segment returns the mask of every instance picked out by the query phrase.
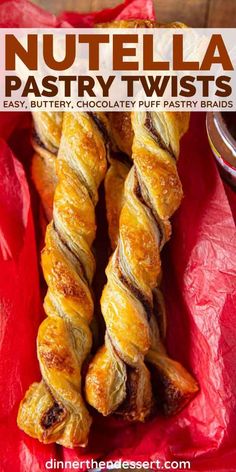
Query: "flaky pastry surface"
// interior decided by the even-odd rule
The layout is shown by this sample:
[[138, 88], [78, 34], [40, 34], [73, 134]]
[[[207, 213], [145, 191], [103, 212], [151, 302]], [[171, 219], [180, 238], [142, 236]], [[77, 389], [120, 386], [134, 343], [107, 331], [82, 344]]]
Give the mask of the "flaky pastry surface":
[[95, 206], [98, 200], [98, 188], [105, 175], [106, 169], [106, 148], [100, 132], [94, 120], [86, 113], [64, 113], [59, 152], [56, 160], [57, 180], [53, 208], [53, 221], [47, 226], [45, 245], [42, 255], [42, 264], [44, 276], [48, 286], [48, 290], [44, 302], [44, 306], [47, 317], [39, 327], [37, 342], [37, 352], [43, 381], [31, 385], [20, 405], [17, 419], [19, 427], [32, 436], [45, 443], [56, 442], [67, 447], [83, 446], [87, 444], [91, 418], [83, 399], [81, 383], [81, 370], [83, 363], [91, 349], [92, 337], [89, 327], [93, 314], [93, 299], [91, 291], [91, 284], [95, 269], [95, 261], [91, 248], [96, 233]]

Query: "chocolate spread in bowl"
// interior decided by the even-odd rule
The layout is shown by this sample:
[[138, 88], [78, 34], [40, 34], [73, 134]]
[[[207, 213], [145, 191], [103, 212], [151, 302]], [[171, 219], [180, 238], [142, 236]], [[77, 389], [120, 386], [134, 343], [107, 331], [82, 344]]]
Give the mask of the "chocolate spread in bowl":
[[206, 122], [208, 136], [210, 145], [219, 166], [223, 178], [236, 189], [236, 112], [208, 112]]
[[227, 128], [230, 134], [235, 141], [236, 141], [236, 111], [231, 111], [233, 112], [222, 112], [221, 114]]

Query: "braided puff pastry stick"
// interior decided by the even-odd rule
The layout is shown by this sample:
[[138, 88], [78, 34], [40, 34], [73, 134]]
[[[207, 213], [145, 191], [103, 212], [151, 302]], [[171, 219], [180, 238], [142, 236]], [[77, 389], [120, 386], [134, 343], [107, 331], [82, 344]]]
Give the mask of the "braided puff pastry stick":
[[111, 138], [116, 145], [117, 145], [118, 149], [131, 158], [132, 154], [133, 132], [131, 123], [130, 112], [107, 112], [107, 116], [109, 120]]
[[35, 112], [33, 115], [34, 128], [32, 138], [32, 144], [35, 151], [32, 161], [31, 173], [34, 184], [40, 198], [44, 212], [44, 217], [47, 223], [52, 220], [53, 200], [56, 183], [56, 172], [55, 163], [60, 143], [63, 113], [61, 112]]
[[110, 166], [106, 174], [105, 179], [105, 197], [108, 226], [109, 237], [111, 245], [112, 250], [114, 251], [118, 243], [119, 231], [119, 219], [122, 207], [124, 203], [124, 183], [128, 174], [130, 167], [128, 163], [112, 158], [110, 161]]
[[95, 268], [95, 261], [91, 249], [96, 230], [95, 215], [95, 206], [98, 200], [98, 187], [106, 173], [106, 150], [101, 133], [91, 117], [86, 113], [64, 113], [61, 141], [56, 164], [58, 182], [55, 191], [53, 211], [53, 220], [47, 227], [45, 247], [42, 253], [42, 266], [48, 289], [44, 302], [44, 306], [47, 317], [39, 327], [37, 342], [37, 352], [43, 381], [31, 385], [20, 405], [18, 416], [18, 426], [28, 434], [45, 443], [56, 442], [67, 447], [85, 446], [87, 442], [91, 419], [84, 402], [81, 391], [81, 368], [91, 348], [92, 338], [89, 327], [93, 314], [93, 300], [91, 292], [91, 284]]
[[[132, 164], [120, 160], [120, 155], [114, 154], [110, 160], [110, 166], [105, 177], [105, 191], [106, 213], [108, 225], [108, 230], [111, 248], [113, 252], [117, 247], [119, 235], [119, 220], [121, 211], [124, 204], [125, 198], [124, 192], [125, 188], [125, 182]], [[160, 331], [161, 338], [164, 339], [166, 334], [166, 317], [164, 301], [160, 291], [155, 289], [154, 293], [156, 305], [156, 310], [155, 310], [158, 323], [158, 327]], [[129, 119], [131, 120], [131, 115]]]
[[98, 352], [90, 364], [86, 380], [86, 397], [88, 402], [105, 416], [115, 411], [121, 413], [125, 418], [133, 420], [145, 420], [152, 408], [152, 400], [149, 373], [145, 369], [145, 360], [153, 364], [161, 380], [163, 405], [166, 414], [177, 413], [198, 390], [197, 383], [180, 364], [170, 359], [167, 355], [161, 339], [164, 335], [164, 323], [158, 325], [157, 312], [163, 311], [162, 297], [156, 288], [159, 284], [161, 269], [160, 252], [165, 242], [169, 239], [171, 230], [169, 219], [180, 204], [182, 197], [182, 187], [177, 173], [176, 160], [179, 154], [179, 140], [188, 127], [188, 115], [181, 113], [132, 113], [132, 121], [134, 133], [133, 152], [133, 164], [125, 183], [124, 203], [120, 215], [118, 244], [109, 262], [106, 272], [108, 279], [101, 298], [101, 306], [107, 329], [105, 344]]
[[[112, 139], [116, 144], [119, 150], [128, 155], [128, 156], [132, 156], [133, 131], [131, 123], [131, 114], [128, 112], [106, 112], [110, 123], [110, 130]], [[134, 20], [120, 20], [102, 24], [98, 25], [101, 27], [118, 28], [142, 28], [146, 29], [153, 28], [184, 28], [187, 26], [182, 23], [178, 22], [167, 23], [163, 24], [159, 23], [154, 20], [143, 20], [138, 19]]]

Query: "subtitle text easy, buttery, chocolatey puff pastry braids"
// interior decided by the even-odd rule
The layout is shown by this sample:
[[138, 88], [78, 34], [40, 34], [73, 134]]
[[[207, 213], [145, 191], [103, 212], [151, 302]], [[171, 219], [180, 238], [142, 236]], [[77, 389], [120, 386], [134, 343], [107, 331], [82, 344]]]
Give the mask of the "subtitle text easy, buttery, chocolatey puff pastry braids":
[[58, 182], [55, 191], [53, 211], [53, 220], [47, 227], [45, 246], [42, 255], [42, 266], [48, 289], [44, 304], [47, 317], [40, 326], [37, 341], [37, 352], [43, 381], [31, 385], [20, 405], [18, 416], [18, 425], [27, 433], [45, 443], [56, 442], [67, 447], [85, 446], [87, 442], [91, 419], [84, 402], [81, 390], [81, 367], [91, 348], [92, 338], [89, 325], [93, 315], [93, 300], [91, 292], [91, 284], [95, 268], [95, 263], [91, 248], [95, 235], [96, 228], [95, 217], [95, 208], [98, 198], [98, 188], [106, 172], [106, 149], [103, 138], [93, 119], [86, 113], [64, 113], [61, 141], [56, 164]]
[[126, 179], [124, 201], [120, 216], [118, 245], [111, 258], [106, 271], [108, 280], [102, 295], [101, 304], [107, 330], [105, 344], [98, 352], [90, 364], [86, 380], [86, 398], [89, 403], [105, 415], [115, 411], [132, 420], [144, 420], [151, 410], [153, 401], [151, 391], [149, 372], [146, 368], [144, 360], [154, 366], [162, 388], [159, 390], [166, 414], [177, 413], [198, 390], [196, 382], [180, 364], [170, 359], [167, 355], [162, 342], [163, 335], [158, 324], [158, 319], [155, 315], [156, 308], [162, 309], [161, 297], [156, 288], [159, 283], [161, 267], [160, 252], [165, 242], [169, 239], [171, 230], [169, 219], [180, 204], [182, 197], [182, 187], [177, 173], [176, 162], [179, 152], [179, 140], [188, 127], [188, 115], [181, 113], [133, 113], [132, 120], [134, 133], [133, 152], [133, 165]]

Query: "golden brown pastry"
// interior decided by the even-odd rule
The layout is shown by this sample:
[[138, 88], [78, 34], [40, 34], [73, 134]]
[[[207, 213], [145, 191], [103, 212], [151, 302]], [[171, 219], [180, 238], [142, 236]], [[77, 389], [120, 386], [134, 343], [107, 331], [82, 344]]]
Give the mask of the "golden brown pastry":
[[63, 112], [34, 112], [33, 115], [34, 128], [33, 133], [33, 143], [35, 151], [42, 155], [47, 156], [47, 151], [55, 155], [56, 155], [58, 151], [60, 143], [62, 126], [63, 116]]
[[92, 338], [89, 327], [93, 314], [93, 299], [91, 291], [91, 284], [95, 268], [95, 261], [91, 248], [95, 235], [96, 228], [95, 215], [95, 206], [98, 200], [98, 188], [106, 173], [106, 148], [102, 134], [91, 116], [86, 113], [64, 113], [61, 139], [56, 165], [58, 183], [55, 192], [53, 210], [53, 220], [47, 227], [45, 246], [42, 255], [42, 266], [48, 289], [44, 304], [47, 317], [40, 326], [37, 341], [37, 352], [43, 381], [31, 385], [20, 405], [17, 419], [19, 427], [27, 433], [45, 443], [57, 442], [67, 447], [85, 446], [87, 443], [91, 420], [82, 395], [81, 386], [81, 368], [91, 348]]
[[[110, 123], [110, 128], [111, 138], [116, 145], [117, 145], [118, 149], [129, 156], [133, 155], [132, 154], [133, 132], [131, 121], [131, 113], [127, 112], [106, 112]], [[134, 20], [120, 20], [102, 24], [97, 25], [101, 27], [118, 28], [184, 28], [186, 27], [183, 23], [177, 22], [168, 23], [164, 24], [157, 22], [154, 20], [141, 20], [138, 19]]]
[[31, 172], [33, 181], [40, 198], [44, 212], [44, 217], [48, 223], [52, 218], [53, 202], [53, 198], [57, 180], [56, 177], [56, 163], [55, 163], [60, 143], [63, 112], [35, 112], [33, 115], [34, 128], [33, 133], [32, 142], [35, 153], [32, 160]]
[[108, 112], [107, 115], [110, 125], [110, 132], [112, 141], [116, 144], [118, 149], [124, 153], [131, 157], [132, 155], [133, 132], [131, 122], [131, 114], [128, 112]]
[[115, 250], [118, 242], [119, 228], [119, 218], [120, 214], [124, 201], [124, 182], [128, 174], [130, 167], [127, 163], [116, 159], [115, 160], [115, 155], [110, 161], [110, 166], [106, 174], [105, 181], [105, 193], [106, 209], [108, 225], [109, 236], [112, 250]]
[[[57, 442], [68, 447], [86, 445], [91, 420], [81, 394], [81, 367], [90, 350], [91, 334], [88, 326], [91, 319], [93, 308], [90, 286], [94, 271], [94, 261], [91, 251], [91, 246], [95, 232], [94, 206], [97, 201], [97, 188], [105, 172], [105, 143], [103, 118], [96, 115], [65, 113], [59, 156], [56, 164], [58, 179], [54, 203], [53, 222], [48, 226], [45, 249], [42, 258], [44, 274], [49, 288], [45, 301], [45, 310], [48, 316], [39, 329], [38, 342], [38, 354], [43, 380], [32, 385], [21, 404], [18, 416], [18, 424], [24, 431], [44, 442]], [[100, 411], [106, 414], [116, 410], [129, 419], [144, 420], [151, 410], [153, 400], [150, 373], [143, 360], [149, 360], [157, 369], [161, 378], [165, 380], [165, 396], [168, 389], [169, 410], [176, 411], [176, 401], [171, 405], [170, 399], [177, 393], [180, 397], [177, 402], [179, 406], [198, 389], [196, 384], [181, 366], [168, 358], [162, 345], [159, 332], [160, 325], [154, 315], [156, 306], [162, 307], [161, 298], [156, 288], [151, 289], [152, 302], [149, 307], [141, 290], [135, 286], [136, 280], [126, 281], [123, 276], [123, 264], [130, 259], [125, 254], [116, 258], [114, 268], [110, 262], [107, 293], [114, 288], [114, 297], [110, 303], [105, 293], [103, 305], [114, 318], [106, 318], [107, 326], [106, 344], [96, 356], [98, 368], [87, 376], [87, 388], [101, 405]], [[128, 172], [123, 163], [111, 165], [106, 186], [114, 185], [121, 199], [107, 207], [109, 216], [115, 222], [123, 204], [127, 208], [130, 195], [134, 196], [131, 172], [127, 182], [131, 181], [131, 190], [127, 190], [124, 198], [121, 181]], [[37, 120], [35, 142], [43, 157], [56, 155], [61, 131], [56, 132], [47, 117]], [[38, 189], [46, 203], [45, 207], [49, 209], [55, 184], [49, 178], [50, 159], [42, 166], [36, 163], [35, 174], [41, 182]], [[120, 120], [112, 136], [123, 152], [130, 153], [132, 134], [128, 114], [126, 114], [126, 125]], [[155, 216], [158, 228], [162, 226], [167, 240], [169, 224]], [[145, 206], [143, 195], [146, 191], [144, 186], [137, 197], [141, 205]], [[122, 327], [122, 317], [127, 306], [127, 318]], [[139, 236], [142, 232], [139, 227], [141, 211], [137, 215]], [[116, 299], [121, 310], [121, 318], [114, 303]], [[113, 229], [112, 238], [117, 238], [117, 225]], [[50, 189], [45, 196], [43, 180]], [[122, 333], [116, 339], [109, 334], [119, 333], [119, 327]], [[114, 171], [120, 176], [120, 183], [116, 181]], [[52, 157], [52, 172], [56, 160]], [[37, 138], [45, 134], [46, 125], [46, 139]], [[135, 343], [129, 342], [134, 334]], [[137, 250], [138, 264], [141, 256]], [[127, 275], [131, 276], [135, 265]], [[133, 250], [138, 249], [137, 240]], [[144, 22], [147, 27], [153, 22]], [[123, 137], [129, 138], [125, 144]], [[145, 288], [150, 283], [146, 279]], [[133, 171], [133, 184], [136, 178]], [[159, 138], [159, 147], [163, 144]], [[131, 228], [135, 218], [130, 223]]]
[[[180, 364], [172, 360], [167, 356], [162, 340], [165, 335], [165, 318], [163, 312], [163, 303], [161, 295], [157, 289], [159, 283], [161, 267], [160, 252], [165, 242], [169, 239], [171, 231], [169, 219], [180, 204], [182, 197], [182, 187], [177, 173], [176, 160], [179, 154], [179, 140], [188, 127], [189, 115], [182, 113], [167, 113], [146, 112], [131, 114], [134, 133], [133, 152], [133, 165], [126, 180], [124, 202], [120, 216], [118, 245], [109, 262], [106, 272], [108, 280], [103, 292], [101, 302], [102, 311], [106, 324], [105, 346], [100, 349], [90, 364], [86, 380], [86, 400], [105, 416], [115, 411], [132, 420], [144, 420], [151, 412], [153, 403], [150, 373], [144, 361], [151, 363], [157, 373], [160, 393], [166, 414], [177, 413], [198, 390], [197, 383]], [[119, 189], [117, 194], [112, 197], [115, 202], [121, 193]], [[107, 217], [113, 213], [110, 209]]]
[[154, 20], [144, 19], [131, 19], [129, 20], [117, 20], [105, 23], [102, 23], [98, 25], [99, 27], [116, 28], [151, 28], [158, 27], [159, 23], [158, 22]]
[[117, 20], [110, 22], [98, 24], [98, 27], [119, 28], [183, 28], [187, 27], [186, 25], [181, 22], [162, 23], [155, 21], [157, 20], [141, 19], [133, 19], [129, 20]]
[[[152, 401], [146, 373], [144, 375], [146, 387], [143, 392], [139, 381], [140, 373], [126, 365], [125, 369], [116, 353], [106, 335], [106, 343], [107, 347], [103, 347], [96, 355], [96, 362], [91, 365], [86, 387], [88, 393], [91, 397], [91, 404], [104, 414], [108, 414], [116, 409], [119, 404], [123, 401], [122, 413], [132, 419], [143, 419], [150, 409]], [[112, 248], [115, 249], [118, 237], [118, 220], [120, 211], [123, 204], [123, 190], [122, 181], [128, 171], [119, 161], [116, 166], [113, 159], [105, 180], [107, 213], [110, 239]], [[193, 386], [191, 376], [187, 380], [188, 374], [179, 364], [175, 364], [167, 358], [172, 365], [172, 369], [167, 369], [167, 360], [164, 365], [169, 372], [166, 378], [162, 367], [160, 378], [165, 387], [161, 386], [164, 391], [164, 406], [166, 411], [171, 412], [177, 411], [187, 399], [188, 387], [192, 394], [197, 385]], [[133, 138], [133, 133], [129, 113], [108, 113], [111, 126], [112, 138], [120, 149], [129, 155]], [[158, 332], [164, 340], [166, 330], [165, 311], [162, 295], [158, 289], [153, 289], [153, 309], [155, 313], [155, 322], [150, 323], [151, 337], [160, 341]], [[143, 27], [147, 28], [160, 27], [185, 27], [182, 23], [161, 24], [147, 20], [134, 20], [130, 21], [113, 22], [104, 26], [115, 27]], [[177, 370], [181, 371], [178, 380], [183, 376], [186, 382], [185, 391], [182, 384], [182, 392], [178, 390], [178, 382], [172, 393], [181, 393], [181, 398], [171, 406], [171, 393], [167, 386], [168, 375], [173, 374], [169, 385], [171, 389], [175, 382], [173, 376]], [[156, 356], [152, 356], [152, 363], [157, 365]], [[148, 401], [143, 401], [144, 396], [147, 395]], [[160, 348], [163, 352], [164, 349], [159, 342]], [[91, 374], [93, 364], [95, 368]], [[95, 365], [100, 366], [97, 370]], [[159, 361], [159, 371], [161, 364]]]

